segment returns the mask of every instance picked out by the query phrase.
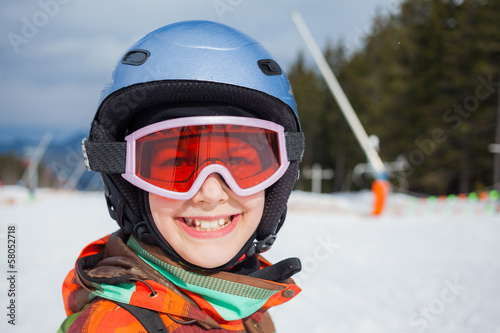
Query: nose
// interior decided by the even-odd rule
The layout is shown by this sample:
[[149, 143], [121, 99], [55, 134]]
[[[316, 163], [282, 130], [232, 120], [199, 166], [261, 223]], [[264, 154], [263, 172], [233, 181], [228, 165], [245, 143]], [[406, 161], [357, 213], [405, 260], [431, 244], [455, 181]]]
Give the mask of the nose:
[[210, 205], [215, 205], [226, 202], [228, 199], [228, 189], [220, 175], [216, 174], [210, 174], [207, 178], [202, 185], [197, 193], [192, 199], [195, 203], [202, 203]]

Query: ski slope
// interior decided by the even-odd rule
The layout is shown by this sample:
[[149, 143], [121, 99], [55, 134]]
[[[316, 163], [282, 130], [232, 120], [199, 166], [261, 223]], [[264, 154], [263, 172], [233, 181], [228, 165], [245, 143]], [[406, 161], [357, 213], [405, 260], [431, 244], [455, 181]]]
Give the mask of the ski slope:
[[[264, 255], [273, 262], [293, 255], [302, 259], [303, 271], [295, 278], [304, 291], [292, 301], [271, 311], [278, 332], [411, 333], [415, 332], [500, 333], [500, 215], [489, 214], [479, 210], [410, 210], [410, 197], [399, 195], [391, 197], [387, 213], [380, 217], [369, 216], [371, 197], [368, 192], [322, 195], [294, 192], [290, 201], [287, 221], [272, 250]], [[61, 295], [62, 282], [82, 248], [88, 243], [115, 230], [117, 225], [109, 218], [102, 194], [47, 190], [39, 190], [32, 201], [24, 189], [16, 187], [2, 187], [0, 191], [0, 232], [1, 246], [0, 259], [2, 274], [0, 281], [0, 306], [3, 310], [0, 318], [0, 332], [56, 332], [65, 315]], [[9, 289], [6, 242], [9, 225], [16, 225], [16, 326], [8, 325]]]

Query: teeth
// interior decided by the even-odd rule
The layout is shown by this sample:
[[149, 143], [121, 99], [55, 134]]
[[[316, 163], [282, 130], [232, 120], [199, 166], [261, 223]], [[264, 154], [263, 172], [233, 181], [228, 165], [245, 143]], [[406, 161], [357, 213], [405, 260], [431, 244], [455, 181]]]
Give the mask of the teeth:
[[213, 231], [221, 229], [229, 225], [232, 221], [232, 217], [229, 217], [225, 218], [220, 218], [222, 219], [208, 221], [196, 219], [184, 218], [184, 222], [190, 227], [196, 229], [194, 230], [203, 231]]

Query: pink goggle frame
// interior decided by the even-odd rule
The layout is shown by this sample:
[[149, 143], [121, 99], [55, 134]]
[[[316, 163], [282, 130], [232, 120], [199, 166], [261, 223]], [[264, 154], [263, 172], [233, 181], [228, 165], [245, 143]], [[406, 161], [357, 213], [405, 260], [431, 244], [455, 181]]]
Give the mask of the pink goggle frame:
[[[196, 116], [163, 121], [142, 128], [132, 133], [125, 138], [127, 144], [126, 155], [126, 168], [125, 173], [121, 175], [133, 185], [153, 194], [177, 200], [188, 200], [196, 195], [209, 175], [216, 173], [220, 175], [235, 194], [239, 196], [248, 196], [259, 192], [267, 188], [276, 182], [286, 171], [290, 163], [287, 157], [286, 141], [283, 127], [273, 122], [253, 118], [226, 116]], [[201, 163], [195, 179], [188, 191], [184, 192], [172, 191], [153, 184], [138, 176], [137, 165], [138, 167], [137, 144], [138, 140], [149, 135], [172, 129], [179, 129], [180, 134], [185, 128], [200, 126], [209, 126], [211, 125], [232, 125], [242, 127], [249, 127], [271, 131], [276, 134], [278, 143], [277, 147], [279, 151], [279, 166], [275, 172], [255, 185], [247, 188], [240, 187], [228, 168], [223, 164], [205, 164]]]

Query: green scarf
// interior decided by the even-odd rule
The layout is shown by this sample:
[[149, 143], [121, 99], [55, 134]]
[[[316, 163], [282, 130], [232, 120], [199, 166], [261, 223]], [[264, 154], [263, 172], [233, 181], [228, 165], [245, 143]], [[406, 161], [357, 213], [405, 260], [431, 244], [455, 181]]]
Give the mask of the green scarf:
[[[227, 321], [242, 319], [252, 314], [261, 308], [267, 301], [271, 297], [279, 291], [264, 289], [249, 285], [225, 280], [188, 271], [166, 263], [160, 260], [149, 253], [132, 237], [130, 237], [127, 244], [142, 260], [159, 272], [166, 278], [178, 287], [195, 293], [199, 295], [212, 305], [222, 318]], [[103, 290], [107, 287], [103, 285]]]

